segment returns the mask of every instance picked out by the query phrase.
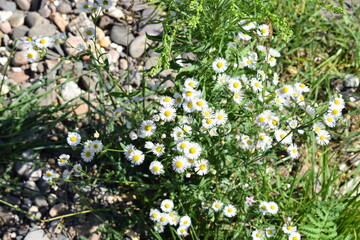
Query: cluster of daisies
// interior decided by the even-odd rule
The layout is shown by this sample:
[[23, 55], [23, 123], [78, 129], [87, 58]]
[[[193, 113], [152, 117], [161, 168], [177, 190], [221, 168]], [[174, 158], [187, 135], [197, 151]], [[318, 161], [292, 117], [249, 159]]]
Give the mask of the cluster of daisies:
[[222, 210], [223, 215], [229, 218], [234, 217], [237, 213], [237, 208], [231, 204], [224, 206], [224, 203], [220, 201], [217, 200], [213, 202], [211, 208], [212, 208], [214, 212], [220, 212]]
[[[103, 143], [99, 140], [88, 140], [83, 143], [84, 148], [81, 153], [81, 157], [84, 162], [91, 162], [96, 154], [101, 152], [103, 148]], [[67, 137], [67, 142], [70, 146], [74, 147], [78, 146], [81, 142], [81, 134], [74, 132], [70, 132]], [[72, 172], [76, 175], [80, 174], [82, 170], [82, 167], [80, 163], [72, 165], [72, 171], [67, 170], [66, 168], [63, 172], [63, 178], [67, 180]], [[66, 167], [71, 165], [70, 161], [70, 155], [66, 154], [61, 154], [58, 158], [58, 165], [61, 167]], [[51, 180], [55, 175], [54, 169], [49, 169], [44, 172], [43, 179], [47, 181]], [[95, 137], [99, 137], [99, 134], [95, 133]]]
[[156, 231], [160, 233], [164, 232], [164, 227], [167, 225], [175, 226], [179, 225], [178, 229], [177, 227], [177, 232], [180, 236], [184, 236], [188, 235], [188, 228], [190, 227], [191, 223], [191, 218], [187, 215], [180, 217], [176, 211], [174, 211], [174, 205], [173, 201], [169, 199], [166, 199], [162, 201], [160, 205], [161, 211], [157, 209], [151, 209], [150, 214], [150, 219], [156, 223], [154, 227]]
[[51, 37], [41, 36], [30, 36], [19, 39], [19, 41], [21, 44], [21, 48], [25, 50], [25, 56], [28, 62], [32, 63], [33, 62], [39, 61], [44, 54], [46, 54], [47, 49], [52, 47], [56, 44], [60, 44], [65, 42], [67, 37], [65, 33], [61, 33], [54, 36], [50, 38]]

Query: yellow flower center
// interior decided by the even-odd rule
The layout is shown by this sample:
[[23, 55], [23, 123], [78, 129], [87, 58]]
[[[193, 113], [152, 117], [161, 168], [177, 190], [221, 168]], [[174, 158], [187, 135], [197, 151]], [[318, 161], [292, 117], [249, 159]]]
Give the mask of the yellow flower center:
[[275, 125], [279, 124], [278, 123], [276, 120], [272, 120], [272, 124]]
[[223, 67], [223, 63], [221, 62], [219, 62], [215, 65], [219, 68], [222, 68]]
[[209, 117], [210, 116], [210, 112], [208, 111], [204, 111], [203, 113], [205, 117]]
[[76, 142], [77, 141], [77, 137], [74, 136], [70, 138], [71, 143], [72, 142]]
[[304, 101], [305, 99], [305, 97], [304, 96], [300, 96], [299, 99], [300, 101]]
[[153, 218], [157, 218], [158, 216], [158, 214], [157, 213], [153, 213], [152, 216]]
[[188, 108], [193, 108], [193, 106], [192, 102], [189, 102], [187, 105]]
[[256, 232], [256, 237], [258, 237], [258, 238], [262, 236], [262, 235], [259, 231], [257, 234]]
[[294, 228], [291, 226], [287, 226], [287, 228], [286, 229], [290, 231]]
[[254, 83], [255, 87], [260, 87], [260, 83], [258, 82], [256, 82]]
[[153, 169], [154, 172], [158, 172], [160, 170], [159, 166], [154, 166]]
[[88, 35], [92, 35], [92, 30], [87, 30], [86, 33]]
[[27, 41], [32, 41], [34, 39], [31, 37], [27, 37]]
[[180, 232], [183, 233], [185, 232], [185, 229], [181, 228], [183, 229], [180, 229]]
[[299, 87], [301, 88], [305, 88], [305, 85], [304, 84], [300, 84]]
[[280, 134], [280, 138], [283, 138], [281, 139], [285, 138], [286, 135], [284, 134]]
[[230, 213], [234, 212], [233, 211], [232, 207], [231, 209], [230, 207], [227, 211]]
[[66, 160], [65, 158], [61, 158], [60, 161], [61, 162], [63, 163], [67, 161]]
[[29, 53], [27, 54], [28, 58], [33, 58], [34, 56], [34, 54], [33, 53]]
[[185, 149], [186, 148], [186, 144], [185, 143], [181, 143], [180, 146], [180, 148]]
[[193, 154], [196, 152], [196, 148], [193, 147], [189, 149], [189, 151], [192, 155]]
[[187, 91], [186, 94], [186, 96], [192, 96], [192, 91]]
[[282, 90], [283, 93], [286, 93], [290, 90], [286, 87], [284, 87]]
[[45, 44], [46, 42], [46, 40], [45, 39], [41, 39], [39, 42], [42, 44]]
[[264, 139], [265, 141], [265, 136], [260, 136], [259, 139], [263, 141]]
[[104, 5], [109, 5], [109, 2], [108, 1], [104, 1], [103, 4]]
[[337, 109], [333, 109], [332, 112], [332, 114], [337, 115], [339, 112], [339, 110]]
[[271, 204], [270, 209], [274, 210], [276, 208], [274, 207], [276, 206], [272, 205]]
[[266, 210], [266, 206], [261, 206], [262, 211], [263, 210]]
[[171, 111], [168, 110], [164, 112], [164, 114], [166, 117], [170, 117], [172, 115]]
[[52, 176], [52, 173], [50, 172], [46, 172], [46, 176], [48, 177]]
[[205, 170], [206, 169], [206, 165], [205, 164], [201, 164], [199, 167], [200, 170]]
[[342, 102], [341, 101], [337, 99], [333, 102], [337, 105], [338, 105]]
[[296, 236], [293, 236], [292, 240], [298, 240], [300, 239]]
[[212, 123], [212, 119], [208, 118], [210, 119], [206, 119], [206, 122], [207, 124], [211, 124]]
[[234, 88], [239, 88], [240, 84], [238, 82], [234, 82], [233, 85]]
[[83, 7], [85, 9], [87, 9], [91, 6], [89, 4], [85, 4]]
[[98, 144], [94, 144], [93, 147], [94, 149], [98, 149], [99, 147], [99, 145]]
[[91, 152], [86, 152], [85, 155], [87, 157], [91, 157]]
[[170, 204], [168, 203], [166, 203], [165, 206], [165, 208], [170, 208]]
[[140, 156], [138, 155], [134, 155], [133, 158], [134, 161], [139, 161], [140, 160]]
[[218, 115], [217, 118], [218, 120], [222, 120], [223, 119], [223, 115]]
[[220, 204], [218, 203], [216, 203], [215, 206], [215, 208], [220, 208]]
[[319, 138], [321, 139], [319, 140], [325, 140], [325, 136], [323, 135], [322, 134]]
[[177, 168], [181, 168], [183, 165], [184, 164], [180, 161], [177, 161], [179, 162], [175, 162], [177, 163], [175, 164]]
[[146, 125], [145, 128], [146, 131], [151, 131], [152, 128], [151, 125]]
[[184, 222], [184, 225], [188, 224], [188, 221], [186, 219]]
[[262, 122], [266, 121], [265, 120], [265, 118], [263, 117], [259, 117], [259, 121]]
[[165, 222], [166, 221], [166, 217], [162, 217], [159, 219], [163, 222]]
[[168, 97], [165, 97], [163, 101], [166, 102], [170, 102], [172, 100]]
[[327, 119], [328, 122], [333, 122], [333, 119], [329, 117]]
[[189, 84], [188, 85], [192, 87], [196, 84], [193, 82], [189, 82]]
[[252, 61], [248, 60], [245, 62], [250, 65], [251, 63], [252, 65]]
[[261, 31], [261, 33], [265, 34], [267, 31], [267, 29], [266, 28], [262, 28]]
[[201, 101], [197, 101], [197, 103], [196, 104], [200, 107], [204, 105], [205, 104]]
[[269, 60], [270, 62], [274, 62], [275, 60], [272, 56]]
[[292, 149], [293, 154], [294, 153], [297, 153], [297, 149]]
[[163, 148], [160, 146], [159, 146], [154, 149], [158, 152], [161, 152]]

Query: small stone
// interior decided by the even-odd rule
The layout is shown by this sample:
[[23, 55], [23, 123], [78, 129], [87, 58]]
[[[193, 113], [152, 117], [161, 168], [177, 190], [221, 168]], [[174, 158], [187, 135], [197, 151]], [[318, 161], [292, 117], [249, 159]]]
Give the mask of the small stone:
[[75, 74], [80, 75], [81, 75], [83, 68], [84, 67], [82, 62], [75, 62], [73, 65], [73, 67]]
[[30, 194], [31, 195], [35, 195], [39, 193], [39, 189], [34, 181], [29, 181], [31, 180], [27, 181], [24, 184], [25, 189], [24, 190], [25, 192]]
[[47, 66], [48, 72], [52, 70], [59, 62], [59, 60], [55, 59], [51, 60], [45, 60], [45, 62]]
[[11, 11], [0, 11], [0, 22], [6, 21], [10, 19], [13, 14], [13, 12]]
[[41, 73], [43, 73], [45, 70], [44, 63], [43, 62], [39, 62], [38, 64], [37, 62], [37, 71]]
[[24, 70], [19, 71], [21, 72], [8, 72], [8, 78], [13, 80], [14, 81], [18, 83], [22, 83], [26, 81], [30, 78], [27, 74], [26, 75]]
[[45, 5], [46, 6], [44, 6], [38, 10], [38, 12], [42, 17], [47, 18], [50, 16], [51, 12], [50, 8], [49, 7]]
[[14, 12], [16, 9], [16, 3], [12, 1], [0, 0], [0, 9], [7, 11], [9, 11]]
[[14, 66], [21, 66], [28, 63], [26, 56], [26, 51], [19, 51], [21, 52], [16, 52], [13, 57], [12, 62]]
[[50, 191], [50, 186], [49, 182], [45, 180], [42, 178], [37, 181], [37, 185], [41, 193], [49, 193]]
[[72, 9], [71, 5], [65, 2], [61, 2], [57, 7], [57, 11], [62, 14], [67, 14], [71, 12], [72, 10]]
[[68, 38], [65, 44], [65, 50], [67, 54], [73, 55], [78, 52], [83, 50], [86, 48], [86, 44], [83, 39], [79, 36], [73, 36]]
[[120, 9], [115, 7], [111, 7], [107, 12], [104, 12], [108, 15], [116, 19], [119, 19], [124, 18], [125, 15], [124, 14]]
[[44, 23], [48, 21], [39, 14], [40, 13], [34, 12], [28, 12], [28, 13], [25, 20], [27, 25], [31, 28], [32, 27], [39, 23]]
[[67, 207], [64, 203], [60, 203], [55, 205], [50, 209], [49, 214], [52, 217], [54, 217], [60, 214], [66, 210], [67, 208]]
[[104, 37], [103, 37], [99, 39], [99, 44], [100, 46], [105, 48], [109, 47], [109, 46], [111, 42], [108, 36]]
[[31, 36], [45, 36], [50, 37], [56, 34], [57, 32], [56, 26], [52, 24], [48, 23], [43, 23], [45, 24], [38, 24], [31, 28], [30, 29], [28, 34]]
[[21, 204], [21, 200], [17, 197], [13, 196], [4, 196], [2, 200], [9, 203], [13, 205], [19, 205]]
[[94, 90], [96, 86], [96, 81], [95, 81], [90, 77], [86, 75], [84, 75], [80, 77], [78, 84], [80, 88], [86, 91], [90, 90], [94, 91]]
[[145, 27], [140, 31], [140, 35], [142, 35], [146, 33], [146, 34], [154, 36], [158, 36], [158, 35], [162, 34], [163, 30], [163, 27], [161, 23], [157, 23], [159, 24], [149, 24], [145, 25]]
[[24, 240], [49, 240], [49, 239], [45, 234], [44, 230], [37, 228], [32, 228], [32, 230], [31, 228], [25, 237]]
[[18, 5], [21, 10], [27, 11], [29, 10], [31, 5], [31, 1], [27, 0], [16, 0], [16, 4]]
[[24, 26], [15, 27], [13, 30], [12, 35], [12, 39], [18, 39], [23, 37], [26, 36], [29, 29], [27, 26], [23, 25]]
[[155, 56], [154, 57], [150, 57], [145, 63], [145, 68], [148, 69], [149, 69], [154, 66], [158, 63], [158, 58], [160, 57]]
[[26, 173], [25, 172], [25, 177], [30, 180], [36, 182], [34, 181], [38, 181], [42, 176], [42, 171], [39, 169], [33, 169], [33, 170]]
[[5, 22], [1, 22], [0, 25], [0, 31], [1, 31], [6, 34], [9, 34], [11, 31], [12, 30], [11, 27], [10, 23], [7, 21], [3, 21]]
[[33, 214], [39, 212], [39, 208], [36, 206], [31, 206], [28, 211]]
[[41, 197], [39, 197], [39, 196], [35, 198], [35, 204], [39, 207], [48, 207], [48, 203], [45, 198]]
[[61, 94], [63, 98], [65, 101], [69, 101], [79, 96], [82, 92], [78, 85], [74, 82], [72, 81], [70, 81], [66, 83], [61, 87]]
[[66, 27], [69, 23], [62, 17], [60, 13], [56, 12], [52, 14], [49, 17], [58, 27], [61, 31], [61, 32], [65, 32]]
[[145, 35], [141, 35], [137, 37], [131, 42], [129, 49], [130, 54], [133, 58], [137, 58], [141, 56], [144, 52], [147, 46], [146, 42], [148, 41]]
[[119, 52], [113, 49], [110, 49], [109, 52], [109, 62], [112, 63], [117, 63], [119, 59], [120, 55]]
[[41, 94], [45, 92], [45, 91], [49, 91], [47, 94], [40, 99], [39, 106], [47, 106], [52, 105], [52, 104], [56, 98], [56, 94], [55, 89], [56, 85], [55, 82], [51, 82], [53, 83], [49, 84], [42, 88], [37, 89], [36, 94]]
[[348, 74], [344, 77], [345, 85], [346, 87], [353, 88], [357, 88], [359, 85], [359, 77], [355, 76], [357, 75], [352, 74]]
[[108, 28], [108, 27], [114, 23], [114, 22], [109, 16], [103, 15], [105, 16], [102, 16], [99, 22], [99, 28], [103, 29], [103, 30]]
[[128, 61], [125, 59], [120, 59], [119, 63], [120, 61], [120, 69], [125, 70], [129, 69], [128, 68]]
[[112, 27], [110, 37], [113, 42], [114, 42], [121, 45], [126, 46], [132, 41], [133, 41], [134, 37], [132, 33], [130, 31], [130, 27], [127, 25], [124, 26], [113, 26], [113, 29]]
[[18, 27], [24, 25], [25, 19], [25, 13], [22, 11], [17, 11], [19, 10], [15, 11], [11, 18], [9, 19], [9, 23], [10, 23], [12, 27]]

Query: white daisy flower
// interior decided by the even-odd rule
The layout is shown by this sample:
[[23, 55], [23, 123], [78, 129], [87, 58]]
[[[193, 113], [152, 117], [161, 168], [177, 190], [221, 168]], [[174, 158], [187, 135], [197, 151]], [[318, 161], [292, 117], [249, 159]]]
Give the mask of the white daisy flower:
[[235, 93], [241, 91], [242, 85], [240, 81], [240, 80], [233, 78], [232, 78], [228, 80], [228, 87], [231, 92]]
[[242, 57], [242, 61], [241, 64], [245, 67], [247, 67], [251, 69], [256, 69], [256, 61], [255, 61], [249, 57]]
[[233, 98], [234, 101], [238, 104], [240, 104], [243, 100], [244, 98], [243, 93], [244, 92], [240, 91], [236, 93], [234, 93]]
[[94, 153], [98, 153], [102, 151], [103, 147], [103, 146], [102, 142], [98, 140], [94, 140], [93, 142], [92, 140], [92, 144], [91, 146], [92, 150]]
[[169, 224], [174, 226], [178, 225], [179, 221], [179, 217], [177, 213], [173, 211], [169, 213]]
[[26, 56], [26, 58], [28, 62], [32, 63], [39, 60], [40, 58], [39, 53], [37, 51], [33, 50], [27, 50], [25, 54]]
[[263, 88], [263, 85], [261, 81], [255, 78], [252, 78], [250, 81], [250, 85], [252, 88], [254, 92], [261, 92]]
[[287, 151], [292, 159], [294, 159], [298, 157], [299, 155], [298, 149], [297, 145], [293, 144], [291, 144], [287, 149]]
[[223, 210], [223, 212], [225, 216], [230, 218], [235, 216], [237, 212], [237, 210], [233, 205], [229, 204], [230, 205], [225, 206]]
[[86, 162], [90, 162], [92, 161], [94, 156], [94, 151], [93, 153], [92, 149], [86, 148], [85, 147], [81, 154], [81, 158]]
[[217, 125], [224, 125], [226, 122], [228, 118], [228, 116], [225, 111], [226, 110], [220, 109], [222, 110], [218, 110], [215, 112], [215, 116], [214, 117]]
[[131, 144], [127, 144], [129, 145], [126, 145], [124, 149], [124, 153], [126, 158], [129, 158], [130, 154], [135, 150], [136, 150], [135, 146]]
[[112, 1], [110, 0], [97, 0], [97, 4], [102, 8], [105, 9], [109, 9], [112, 5]]
[[226, 74], [219, 74], [217, 77], [217, 81], [221, 84], [226, 84], [230, 78], [230, 76]]
[[270, 31], [269, 25], [265, 24], [261, 24], [263, 25], [259, 25], [257, 32], [258, 35], [262, 37], [265, 37], [269, 35]]
[[269, 238], [274, 236], [276, 233], [276, 228], [272, 226], [265, 228], [265, 232], [267, 237], [269, 237]]
[[81, 139], [81, 138], [80, 134], [79, 134], [75, 132], [70, 132], [68, 135], [67, 139], [67, 143], [71, 146], [73, 146], [73, 147], [78, 145], [80, 143]]
[[247, 41], [251, 40], [252, 38], [250, 35], [245, 33], [239, 32], [237, 35], [237, 39]]
[[170, 107], [174, 105], [175, 100], [172, 98], [168, 96], [162, 96], [159, 101], [162, 106], [166, 107]]
[[196, 88], [198, 86], [199, 82], [194, 78], [187, 78], [184, 83], [184, 87], [187, 88]]
[[328, 109], [328, 113], [331, 114], [337, 119], [342, 116], [342, 109], [337, 106], [333, 105], [329, 105], [331, 106]]
[[175, 108], [171, 107], [164, 107], [162, 108], [161, 108], [159, 112], [160, 112], [159, 114], [161, 119], [166, 122], [169, 122], [174, 120], [176, 116], [176, 112]]
[[245, 19], [243, 21], [242, 19], [239, 23], [244, 30], [247, 31], [251, 30], [256, 28], [255, 22], [250, 21], [252, 20]]
[[144, 137], [147, 137], [153, 135], [155, 133], [156, 127], [155, 123], [151, 120], [146, 120], [142, 122], [140, 127], [140, 131]]
[[317, 143], [321, 145], [327, 145], [329, 142], [331, 137], [329, 133], [325, 130], [320, 130], [317, 134], [316, 139]]
[[326, 128], [324, 124], [320, 122], [315, 122], [312, 127], [312, 129], [317, 135], [320, 131], [325, 130], [325, 128]]
[[145, 157], [142, 151], [138, 150], [133, 150], [128, 157], [128, 159], [132, 164], [139, 165], [143, 163]]
[[181, 217], [180, 221], [180, 225], [182, 225], [188, 227], [191, 225], [191, 218], [188, 216], [184, 216], [182, 217]]
[[266, 236], [265, 232], [261, 230], [255, 230], [253, 231], [251, 237], [252, 235], [253, 240], [264, 240]]
[[176, 149], [180, 152], [184, 152], [190, 144], [190, 142], [188, 141], [181, 141], [177, 144]]
[[70, 158], [70, 155], [66, 154], [61, 154], [58, 159], [58, 164], [59, 166], [63, 166], [67, 165]]
[[158, 221], [160, 217], [161, 212], [157, 209], [152, 209], [151, 208], [150, 213], [149, 215], [151, 220], [154, 221]]
[[191, 100], [185, 100], [183, 103], [183, 108], [186, 113], [191, 113], [195, 111], [196, 111], [196, 109], [193, 99]]
[[169, 199], [166, 199], [162, 201], [160, 207], [163, 212], [167, 212], [167, 213], [172, 211], [174, 206], [174, 205], [173, 201]]
[[175, 141], [181, 141], [185, 138], [185, 134], [182, 128], [178, 127], [175, 127], [172, 132], [171, 135]]
[[201, 146], [197, 143], [191, 142], [187, 147], [184, 152], [185, 156], [188, 158], [194, 159], [198, 159], [201, 154], [202, 150]]
[[185, 133], [190, 135], [192, 132], [192, 127], [186, 124], [185, 124], [181, 126], [181, 128]]
[[290, 234], [297, 231], [297, 227], [295, 226], [294, 225], [292, 222], [288, 222], [290, 223], [285, 223], [282, 228], [283, 232], [287, 234]]
[[91, 27], [87, 27], [89, 28], [85, 28], [83, 34], [85, 39], [86, 37], [86, 39], [93, 38], [95, 35], [95, 29]]
[[275, 129], [275, 136], [276, 140], [282, 144], [291, 144], [292, 142], [292, 133], [289, 132], [281, 129], [277, 129], [276, 131]]
[[191, 102], [193, 102], [195, 110], [201, 111], [202, 110], [206, 108], [208, 108], [208, 104], [206, 100], [200, 98], [196, 98]]
[[195, 172], [199, 175], [204, 175], [208, 173], [208, 161], [206, 159], [202, 159], [199, 161], [195, 162]]
[[160, 224], [156, 224], [154, 227], [155, 231], [159, 233], [163, 233], [164, 231], [164, 226]]
[[202, 125], [205, 129], [209, 129], [215, 126], [217, 122], [215, 118], [214, 117], [213, 115], [212, 117], [208, 118], [202, 119]]
[[217, 58], [212, 64], [212, 68], [213, 68], [215, 72], [220, 73], [225, 72], [228, 66], [228, 65], [227, 61], [223, 58]]
[[219, 201], [215, 201], [212, 205], [212, 209], [216, 212], [218, 212], [222, 209], [223, 205], [223, 203]]
[[132, 131], [129, 133], [129, 136], [131, 140], [135, 140], [138, 139], [138, 134], [136, 132]]
[[205, 108], [204, 108], [201, 113], [203, 114], [201, 115], [205, 118], [211, 118], [213, 113], [213, 109], [212, 109], [209, 107]]
[[122, 112], [123, 112], [125, 108], [119, 108], [115, 109], [115, 111], [113, 113], [113, 118], [115, 118], [115, 119], [120, 117]]
[[172, 162], [172, 166], [175, 172], [180, 173], [184, 173], [188, 166], [187, 158], [183, 156], [178, 156], [174, 158]]
[[286, 98], [292, 96], [292, 95], [294, 91], [292, 87], [293, 86], [287, 85], [283, 86], [282, 88], [278, 89], [278, 93], [279, 93], [281, 97]]
[[267, 125], [269, 120], [266, 114], [264, 113], [259, 114], [256, 118], [255, 123], [260, 126], [265, 126]]
[[264, 54], [268, 53], [267, 52], [267, 50], [266, 46], [262, 45], [258, 45], [256, 48], [256, 49]]
[[276, 72], [275, 74], [274, 72], [273, 77], [272, 83], [275, 85], [277, 85], [279, 82], [280, 78], [278, 74]]
[[51, 180], [54, 176], [54, 170], [50, 169], [49, 169], [45, 171], [45, 173], [42, 178], [47, 181]]
[[268, 213], [273, 215], [277, 213], [279, 209], [278, 205], [274, 202], [268, 202], [268, 210], [267, 208]]
[[295, 83], [294, 88], [295, 86], [295, 91], [300, 92], [298, 93], [308, 92], [310, 91], [309, 87], [302, 83]]
[[191, 88], [187, 87], [189, 88], [184, 88], [182, 91], [182, 95], [183, 99], [187, 100], [188, 101], [189, 101], [195, 98], [201, 97], [201, 92], [196, 90], [192, 88]]
[[181, 106], [183, 101], [182, 95], [178, 94], [180, 93], [175, 93], [177, 94], [174, 94], [173, 98], [175, 99], [174, 105], [177, 107]]
[[336, 126], [336, 117], [334, 115], [330, 114], [326, 114], [323, 116], [323, 120], [324, 122], [327, 126], [332, 128]]
[[317, 113], [316, 112], [314, 108], [308, 105], [307, 107], [306, 105], [305, 111], [308, 115], [313, 116]]
[[261, 202], [259, 206], [260, 213], [261, 212], [264, 216], [267, 212], [268, 213], [269, 204], [266, 202]]
[[272, 56], [270, 54], [266, 56], [266, 60], [268, 64], [272, 67], [274, 67], [275, 66], [277, 62], [276, 58]]
[[184, 236], [188, 234], [187, 229], [189, 228], [184, 225], [180, 225], [177, 230], [177, 234], [181, 235], [179, 236]]
[[345, 103], [342, 97], [333, 97], [330, 101], [330, 105], [337, 107], [340, 109], [343, 109], [345, 107]]
[[87, 2], [82, 3], [80, 6], [81, 11], [86, 12], [90, 12], [93, 8], [93, 6], [94, 4], [90, 2], [85, 1]]
[[80, 175], [82, 172], [82, 168], [81, 164], [75, 164], [73, 167], [74, 174], [76, 175]]
[[51, 46], [52, 43], [50, 38], [48, 37], [40, 37], [36, 39], [35, 42], [36, 46], [41, 49], [47, 48]]
[[288, 238], [288, 240], [300, 240], [301, 238], [301, 237], [300, 233], [296, 232], [292, 232], [292, 234], [291, 232]]
[[158, 144], [154, 144], [154, 146], [152, 148], [152, 153], [156, 155], [158, 157], [164, 154], [165, 150], [165, 148], [163, 144], [162, 144], [156, 143]]
[[170, 218], [167, 213], [160, 213], [160, 217], [159, 218], [158, 223], [163, 226], [167, 225], [169, 222]]
[[269, 119], [268, 124], [271, 129], [278, 129], [279, 127], [279, 121], [280, 121], [278, 117], [277, 116], [273, 116]]
[[158, 161], [155, 161], [151, 162], [151, 163], [149, 167], [149, 171], [150, 170], [152, 174], [157, 175], [159, 175], [163, 173], [164, 172], [162, 163]]

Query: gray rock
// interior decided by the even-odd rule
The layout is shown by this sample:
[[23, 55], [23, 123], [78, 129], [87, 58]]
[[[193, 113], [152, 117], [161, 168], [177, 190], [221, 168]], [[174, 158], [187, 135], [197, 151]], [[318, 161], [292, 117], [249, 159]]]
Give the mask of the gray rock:
[[112, 20], [109, 16], [103, 15], [105, 16], [102, 16], [99, 22], [99, 28], [104, 29], [102, 30], [109, 28], [109, 26], [113, 24], [114, 23], [113, 18]]
[[10, 33], [12, 29], [10, 23], [7, 21], [3, 21], [5, 22], [0, 22], [0, 31], [4, 32], [2, 33], [8, 34]]
[[108, 55], [109, 53], [109, 62], [112, 63], [117, 63], [119, 59], [120, 55], [119, 52], [113, 49], [110, 49]]
[[67, 208], [67, 207], [64, 203], [60, 203], [55, 205], [50, 209], [49, 214], [52, 217], [54, 217], [60, 214], [66, 210]]
[[148, 41], [145, 35], [141, 35], [137, 37], [131, 42], [129, 49], [129, 51], [130, 55], [134, 58], [137, 58], [143, 55], [147, 46], [146, 42]]
[[81, 62], [75, 62], [73, 66], [73, 67], [75, 74], [80, 75], [82, 73], [83, 67], [83, 63]]
[[154, 57], [150, 57], [147, 61], [146, 59], [145, 66], [146, 67], [144, 68], [149, 69], [157, 64], [158, 60], [159, 57], [155, 56]]
[[41, 178], [41, 180], [40, 178], [37, 182], [37, 185], [41, 193], [49, 193], [50, 191], [50, 186], [48, 182], [48, 181], [45, 180]]
[[49, 239], [45, 234], [44, 230], [37, 228], [32, 228], [32, 230], [31, 228], [25, 237], [24, 240], [49, 240]]
[[50, 16], [51, 12], [50, 8], [46, 6], [42, 7], [42, 8], [38, 10], [38, 12], [42, 17], [47, 18]]
[[30, 181], [30, 180], [24, 183], [25, 192], [31, 195], [37, 195], [39, 193], [39, 189], [34, 181]]
[[10, 23], [12, 27], [18, 27], [23, 25], [25, 21], [25, 13], [22, 11], [17, 11], [19, 10], [15, 11], [11, 18], [9, 19], [9, 23]]
[[10, 11], [14, 12], [16, 9], [16, 3], [12, 1], [0, 0], [0, 9], [8, 11]]
[[85, 75], [83, 75], [79, 80], [78, 84], [80, 88], [86, 91], [90, 90], [94, 90], [96, 88], [96, 84], [97, 82], [90, 77]]
[[77, 36], [79, 35], [79, 30], [81, 31], [88, 27], [94, 27], [94, 25], [92, 21], [87, 17], [86, 13], [82, 12], [81, 12], [76, 18], [71, 20], [67, 26], [70, 32]]
[[7, 223], [8, 222], [12, 219], [13, 215], [11, 212], [12, 211], [10, 211], [4, 207], [0, 205], [0, 214], [2, 221], [3, 222]]
[[25, 64], [27, 64], [26, 51], [19, 51], [21, 52], [16, 52], [13, 57], [12, 62], [14, 66], [21, 66]]
[[161, 23], [157, 24], [148, 24], [140, 31], [140, 35], [142, 35], [146, 33], [149, 35], [156, 36], [161, 35], [163, 31], [163, 27]]
[[35, 198], [35, 204], [39, 207], [48, 207], [49, 204], [48, 203], [45, 198], [39, 196]]
[[16, 162], [14, 169], [20, 177], [21, 176], [25, 176], [26, 173], [32, 171], [33, 167], [34, 164], [31, 162], [18, 162], [17, 164]]
[[65, 2], [60, 3], [57, 7], [57, 11], [61, 13], [62, 14], [67, 14], [71, 12], [72, 10], [72, 9], [71, 5]]
[[78, 97], [82, 92], [78, 85], [75, 82], [71, 81], [66, 83], [61, 87], [61, 94], [63, 98], [65, 101], [69, 101], [73, 99], [74, 98]]
[[68, 72], [72, 71], [73, 70], [73, 66], [75, 66], [71, 63], [67, 63], [69, 64], [63, 64], [60, 70], [59, 71], [59, 75], [63, 75], [67, 73]]
[[113, 29], [112, 27], [110, 37], [113, 42], [114, 42], [121, 45], [126, 46], [131, 42], [133, 41], [134, 37], [132, 33], [130, 32], [130, 28], [128, 25], [124, 25], [122, 26], [113, 26]]
[[31, 1], [27, 0], [16, 0], [16, 4], [18, 5], [21, 10], [27, 11], [29, 10], [31, 5]]
[[0, 22], [6, 21], [6, 20], [10, 19], [10, 18], [13, 14], [13, 12], [11, 11], [0, 11]]
[[[52, 83], [43, 88], [39, 88], [36, 92], [38, 94], [44, 93], [45, 91], [49, 91], [47, 94], [40, 99], [39, 106], [47, 106], [51, 105], [54, 101], [56, 97], [56, 91], [54, 89], [55, 88], [57, 83], [53, 82]], [[51, 92], [50, 89], [53, 89], [53, 90]]]
[[125, 15], [124, 14], [121, 9], [115, 7], [111, 7], [107, 12], [104, 12], [108, 15], [116, 19], [119, 19], [124, 18]]
[[39, 169], [33, 169], [33, 170], [26, 173], [25, 172], [25, 177], [30, 180], [33, 181], [38, 181], [42, 176], [42, 171]]
[[37, 65], [37, 70], [42, 73], [45, 71], [45, 67], [43, 62], [39, 62]]
[[6, 196], [2, 198], [4, 199], [3, 200], [13, 205], [20, 205], [21, 203], [21, 202], [20, 198], [13, 196]]
[[125, 59], [120, 59], [119, 63], [120, 61], [120, 69], [125, 70], [127, 70], [129, 66], [128, 61]]
[[29, 29], [27, 26], [23, 25], [24, 26], [15, 27], [13, 30], [12, 35], [12, 39], [18, 39], [22, 37], [26, 36]]
[[46, 24], [38, 24], [34, 26], [30, 29], [28, 34], [31, 36], [46, 36], [50, 37], [56, 34], [57, 33], [57, 29], [55, 25], [48, 23], [44, 23]]
[[28, 13], [25, 20], [27, 25], [31, 28], [32, 27], [39, 23], [42, 23], [49, 22], [38, 13], [36, 12], [28, 12]]

